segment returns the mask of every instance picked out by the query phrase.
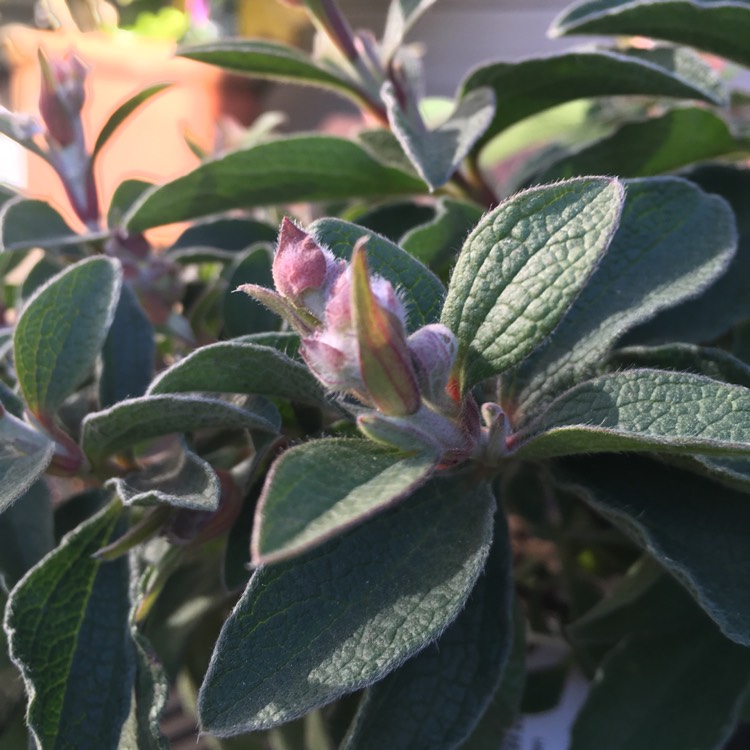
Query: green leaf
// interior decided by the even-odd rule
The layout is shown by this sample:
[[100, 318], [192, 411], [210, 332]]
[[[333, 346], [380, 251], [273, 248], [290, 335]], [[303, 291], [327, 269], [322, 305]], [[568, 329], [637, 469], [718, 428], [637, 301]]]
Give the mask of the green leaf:
[[369, 206], [361, 207], [345, 214], [346, 218], [357, 224], [385, 237], [394, 243], [398, 243], [402, 236], [412, 229], [433, 219], [435, 215], [435, 211], [431, 205], [424, 205], [413, 200], [400, 200], [381, 204], [373, 207]]
[[149, 395], [182, 392], [216, 392], [254, 394], [291, 399], [314, 406], [320, 406], [326, 403], [325, 390], [305, 366], [272, 347], [232, 341], [213, 344], [199, 348], [162, 373], [154, 380], [149, 389]]
[[591, 34], [642, 35], [688, 45], [731, 59], [743, 65], [750, 65], [750, 54], [746, 42], [750, 34], [750, 4], [742, 0], [659, 0], [653, 3], [640, 0], [586, 0], [571, 7], [555, 20], [549, 33], [554, 36], [574, 34]]
[[716, 623], [727, 637], [743, 645], [750, 645], [750, 603], [743, 593], [747, 573], [750, 569], [750, 555], [745, 541], [750, 515], [749, 495], [722, 486], [706, 478], [637, 457], [600, 456], [595, 460], [580, 458], [564, 462], [561, 475], [589, 505], [616, 525], [643, 547], [683, 585], [700, 606]]
[[11, 589], [31, 567], [55, 547], [52, 507], [50, 494], [44, 481], [40, 480], [33, 484], [13, 506], [5, 509], [0, 515], [0, 588]]
[[415, 227], [404, 234], [400, 242], [405, 251], [432, 269], [441, 268], [447, 264], [453, 264], [466, 237], [473, 228], [478, 224], [484, 213], [480, 207], [470, 203], [460, 202], [449, 198], [443, 198], [436, 203], [434, 217], [425, 223]]
[[534, 176], [533, 182], [539, 184], [593, 173], [616, 174], [621, 178], [650, 176], [673, 171], [694, 163], [728, 155], [743, 149], [744, 145], [732, 135], [725, 121], [707, 109], [684, 108], [672, 110], [661, 116], [624, 125], [612, 135], [561, 159]]
[[536, 418], [509, 438], [508, 447], [520, 456], [537, 458], [571, 454], [618, 451], [647, 451], [673, 453], [702, 453], [715, 455], [750, 454], [750, 390], [696, 375], [643, 369], [605, 375], [582, 383], [559, 396]]
[[539, 58], [532, 58], [513, 63], [496, 62], [475, 69], [460, 87], [461, 95], [483, 86], [495, 91], [496, 111], [492, 123], [480, 142], [484, 143], [510, 126], [528, 117], [560, 104], [578, 99], [603, 96], [635, 95], [696, 99], [717, 104], [725, 103], [726, 95], [714, 72], [691, 51], [682, 49], [649, 51], [645, 54], [631, 55], [621, 51], [597, 50], [568, 52]]
[[649, 638], [628, 638], [610, 652], [598, 672], [587, 698], [576, 719], [571, 734], [570, 750], [591, 750], [604, 747], [613, 750], [642, 750], [645, 746], [668, 750], [716, 750], [725, 746], [737, 722], [750, 679], [750, 650], [728, 641], [706, 617], [683, 617], [683, 630]]
[[628, 181], [626, 197], [619, 228], [600, 264], [547, 345], [530, 356], [503, 383], [503, 393], [509, 409], [532, 413], [553, 396], [593, 373], [594, 368], [621, 334], [666, 307], [696, 295], [714, 281], [726, 270], [734, 255], [736, 236], [732, 211], [721, 198], [707, 195], [687, 181], [670, 177]]
[[505, 516], [499, 511], [496, 521], [494, 541], [487, 563], [463, 610], [439, 638], [367, 691], [342, 750], [414, 750], [419, 747], [434, 750], [453, 750], [470, 734], [487, 708], [497, 688], [510, 653], [513, 639], [511, 563]]
[[418, 173], [433, 191], [447, 182], [491, 123], [495, 113], [495, 97], [492, 89], [484, 87], [469, 91], [458, 102], [454, 111], [445, 122], [431, 131], [426, 128], [419, 112], [411, 113], [403, 109], [392, 83], [386, 83], [381, 92], [381, 97], [385, 104], [391, 129]]
[[315, 61], [302, 51], [276, 42], [251, 39], [221, 41], [185, 47], [178, 52], [179, 56], [218, 66], [224, 69], [254, 77], [316, 86], [335, 91], [361, 103], [362, 95], [357, 85], [340, 71], [330, 66]]
[[138, 443], [160, 436], [209, 428], [246, 429], [274, 433], [278, 431], [279, 423], [273, 423], [265, 416], [242, 408], [223, 400], [193, 395], [151, 395], [123, 401], [105, 410], [89, 414], [83, 421], [82, 447], [94, 464], [98, 463], [108, 456]]
[[112, 229], [119, 227], [121, 225], [123, 217], [143, 194], [149, 189], [153, 187], [153, 183], [148, 182], [136, 179], [127, 179], [120, 183], [116, 189], [111, 199], [107, 214], [107, 226]]
[[745, 492], [750, 492], [750, 459], [736, 458], [711, 457], [696, 455], [687, 458], [679, 464], [692, 471], [703, 474], [727, 486]]
[[279, 320], [275, 314], [259, 302], [248, 295], [237, 290], [243, 284], [250, 283], [273, 289], [272, 259], [267, 247], [263, 244], [254, 246], [250, 251], [239, 258], [233, 268], [223, 298], [224, 335], [229, 338], [248, 334], [264, 332], [278, 328]]
[[459, 358], [461, 385], [464, 390], [482, 379], [502, 372], [522, 360], [554, 330], [590, 276], [608, 246], [618, 224], [624, 199], [623, 186], [615, 180], [604, 178], [586, 178], [529, 190], [510, 198], [485, 216], [466, 240], [454, 271], [441, 319], [457, 336], [460, 347]]
[[29, 410], [34, 414], [54, 412], [62, 403], [89, 375], [102, 348], [119, 299], [122, 271], [117, 261], [99, 256], [79, 262], [55, 277], [37, 291], [21, 313], [14, 335], [14, 355], [19, 384]]
[[110, 480], [110, 484], [125, 505], [145, 505], [164, 504], [204, 511], [213, 511], [218, 508], [221, 490], [219, 480], [211, 465], [193, 452], [181, 441], [180, 449], [172, 451], [165, 457], [142, 470]]
[[[161, 731], [160, 721], [169, 693], [169, 684], [158, 660], [151, 646], [135, 627], [130, 631], [134, 640], [136, 657], [135, 704], [137, 750], [168, 750], [169, 744]], [[133, 750], [124, 748], [121, 750]]]
[[494, 501], [486, 485], [468, 487], [459, 477], [435, 479], [422, 487], [407, 502], [294, 561], [259, 568], [222, 631], [199, 696], [199, 716], [204, 730], [220, 737], [268, 727], [291, 720], [316, 707], [375, 682], [437, 637], [461, 610], [484, 565], [490, 542]]
[[13, 661], [21, 670], [30, 700], [26, 719], [40, 746], [48, 750], [74, 747], [81, 750], [117, 747], [121, 727], [128, 714], [135, 675], [135, 658], [128, 628], [129, 601], [128, 594], [129, 575], [127, 557], [101, 564], [91, 555], [122, 532], [120, 504], [112, 504], [64, 539], [61, 545], [28, 573], [12, 591], [6, 611], [5, 624]]
[[750, 388], [750, 366], [730, 354], [722, 349], [703, 347], [687, 344], [674, 344], [655, 347], [634, 347], [617, 349], [606, 359], [606, 369], [611, 370], [621, 370], [625, 368], [644, 368], [680, 371], [701, 375], [728, 383]]
[[274, 463], [268, 475], [256, 512], [252, 544], [252, 560], [256, 566], [303, 553], [402, 501], [426, 480], [435, 463], [434, 457], [426, 454], [407, 455], [365, 440], [323, 439], [309, 442], [289, 449]]
[[739, 243], [735, 257], [724, 275], [700, 296], [659, 313], [655, 318], [637, 327], [620, 342], [625, 345], [670, 343], [676, 341], [696, 343], [712, 340], [728, 331], [732, 326], [750, 316], [750, 212], [747, 208], [750, 203], [750, 170], [721, 165], [708, 165], [694, 170], [686, 175], [706, 192], [718, 194], [728, 202], [734, 211], [739, 233]]
[[145, 393], [151, 381], [154, 368], [155, 348], [153, 327], [143, 311], [136, 297], [128, 285], [124, 285], [122, 290], [115, 314], [102, 350], [102, 366], [99, 382], [99, 399], [101, 407], [106, 407], [130, 397], [138, 397]]
[[399, 170], [380, 164], [361, 147], [346, 139], [320, 135], [283, 138], [237, 151], [203, 164], [188, 174], [148, 192], [134, 207], [126, 218], [126, 228], [135, 233], [152, 227], [196, 218], [231, 209], [309, 201], [342, 200], [424, 192], [426, 187], [422, 181]]
[[54, 453], [55, 444], [47, 437], [30, 426], [19, 418], [6, 411], [0, 417], [0, 514], [4, 511], [27, 491], [48, 467]]
[[225, 261], [234, 261], [240, 251], [245, 251], [252, 245], [261, 242], [272, 243], [276, 242], [277, 230], [270, 225], [251, 219], [218, 219], [204, 222], [191, 226], [183, 232], [165, 254], [169, 259], [184, 263], [191, 263]]
[[127, 118], [138, 108], [144, 103], [171, 85], [167, 83], [163, 83], [150, 86], [127, 100], [121, 105], [111, 114], [99, 133], [91, 154], [90, 161], [92, 167], [102, 149]]
[[389, 240], [363, 227], [334, 218], [326, 218], [318, 220], [308, 227], [309, 231], [320, 244], [330, 249], [336, 257], [350, 260], [354, 244], [360, 238], [366, 236], [368, 240], [366, 245], [368, 265], [371, 272], [387, 279], [401, 292], [407, 312], [407, 328], [411, 331], [438, 320], [445, 293], [444, 287], [437, 277], [422, 264]]
[[390, 59], [401, 44], [409, 31], [423, 13], [435, 4], [436, 0], [391, 0], [388, 10], [382, 44], [382, 53], [384, 61]]

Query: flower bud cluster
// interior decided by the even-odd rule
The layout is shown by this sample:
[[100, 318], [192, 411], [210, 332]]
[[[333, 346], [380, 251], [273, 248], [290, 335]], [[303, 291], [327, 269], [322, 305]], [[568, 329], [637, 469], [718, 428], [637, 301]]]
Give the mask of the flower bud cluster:
[[469, 456], [475, 448], [480, 430], [477, 408], [470, 396], [462, 403], [450, 392], [449, 384], [458, 346], [454, 335], [444, 324], [428, 324], [408, 336], [405, 305], [390, 281], [369, 272], [364, 238], [356, 243], [349, 264], [338, 258], [286, 218], [282, 224], [272, 270], [277, 294], [248, 284], [241, 288], [284, 316], [302, 334], [301, 354], [315, 376], [329, 389], [355, 397], [367, 410], [358, 417], [358, 428], [371, 439], [410, 451], [431, 450], [442, 462], [457, 462]]

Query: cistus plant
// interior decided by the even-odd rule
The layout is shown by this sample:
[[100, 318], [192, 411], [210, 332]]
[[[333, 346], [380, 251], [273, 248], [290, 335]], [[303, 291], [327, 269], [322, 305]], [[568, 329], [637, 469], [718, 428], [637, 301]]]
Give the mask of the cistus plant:
[[[126, 180], [104, 214], [97, 186], [99, 153], [131, 114], [162, 87], [139, 93], [115, 111], [92, 145], [81, 123], [87, 68], [73, 56], [58, 61], [42, 55], [41, 121], [5, 111], [1, 130], [55, 166], [85, 232], [74, 231], [50, 204], [4, 189], [0, 221], [4, 327], [0, 335], [0, 553], [5, 634], [0, 654], [0, 744], [4, 748], [168, 748], [160, 721], [170, 689], [196, 721], [206, 746], [276, 750], [497, 750], [515, 745], [529, 715], [555, 707], [571, 675], [590, 680], [582, 706], [559, 740], [573, 750], [718, 750], [740, 739], [750, 708], [750, 181], [745, 94], [730, 90], [717, 58], [750, 65], [750, 1], [606, 0], [579, 3], [554, 22], [555, 34], [619, 35], [618, 44], [477, 67], [461, 83], [451, 113], [440, 120], [422, 94], [420, 58], [404, 37], [432, 1], [392, 0], [383, 35], [353, 30], [334, 0], [303, 0], [322, 40], [312, 54], [268, 41], [224, 41], [182, 49], [181, 55], [238, 73], [324, 87], [357, 103], [367, 124], [355, 138], [253, 131], [242, 148], [203, 159], [193, 171], [161, 186]], [[190, 223], [169, 247], [152, 247], [147, 230], [176, 222]], [[583, 100], [585, 116], [572, 124], [556, 107]], [[534, 143], [526, 134], [551, 132], [555, 137]], [[534, 666], [543, 645], [548, 664]]]

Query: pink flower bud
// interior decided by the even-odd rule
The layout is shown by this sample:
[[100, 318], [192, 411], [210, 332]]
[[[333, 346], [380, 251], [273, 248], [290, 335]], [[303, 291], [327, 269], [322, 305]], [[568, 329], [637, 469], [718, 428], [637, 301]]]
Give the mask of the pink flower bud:
[[432, 324], [423, 327], [407, 338], [407, 343], [421, 393], [426, 399], [438, 405], [449, 398], [446, 393], [446, 388], [458, 350], [458, 343], [455, 336], [449, 328], [441, 324]]
[[42, 74], [42, 84], [39, 103], [40, 112], [50, 136], [58, 146], [63, 148], [78, 140], [81, 136], [80, 114], [85, 98], [84, 83], [87, 71], [84, 65], [74, 54], [70, 53], [61, 59], [48, 59], [40, 48], [39, 57]]

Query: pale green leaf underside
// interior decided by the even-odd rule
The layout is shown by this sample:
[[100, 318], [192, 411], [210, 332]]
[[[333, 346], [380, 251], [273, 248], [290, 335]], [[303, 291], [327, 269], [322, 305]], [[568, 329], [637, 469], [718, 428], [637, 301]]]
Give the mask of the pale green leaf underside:
[[561, 390], [590, 375], [593, 368], [621, 335], [634, 325], [652, 316], [660, 310], [696, 295], [724, 272], [734, 255], [736, 239], [733, 213], [727, 203], [717, 196], [707, 195], [691, 183], [677, 178], [664, 177], [626, 182], [626, 199], [619, 228], [600, 264], [547, 345], [530, 356], [504, 383], [504, 393], [513, 408], [521, 407], [527, 416]]
[[257, 508], [252, 543], [253, 561], [256, 565], [282, 559], [309, 549], [386, 509], [405, 497], [428, 476], [434, 465], [434, 456], [421, 454], [408, 456], [364, 440], [323, 439], [310, 442], [290, 449], [277, 460], [269, 474]]
[[675, 453], [700, 453], [722, 455], [750, 455], [750, 389], [729, 385], [699, 375], [643, 369], [606, 375], [580, 384], [555, 399], [543, 413], [510, 438], [509, 447], [523, 457], [546, 457], [570, 454], [621, 451], [649, 451]]
[[203, 730], [222, 737], [285, 723], [341, 696], [375, 682], [434, 639], [460, 612], [485, 562], [490, 543], [494, 500], [486, 487], [469, 488], [456, 478], [428, 482], [403, 504], [296, 560], [259, 569], [223, 628], [199, 697], [199, 714]]
[[384, 84], [381, 96], [386, 105], [389, 121], [393, 132], [418, 173], [434, 191], [448, 181], [490, 124], [495, 113], [495, 98], [492, 89], [484, 87], [473, 90], [464, 95], [458, 103], [455, 110], [446, 121], [433, 130], [425, 129], [420, 117], [415, 121], [403, 110], [392, 84]]
[[118, 261], [99, 256], [77, 263], [56, 276], [37, 291], [27, 304], [18, 321], [14, 335], [14, 354], [19, 384], [27, 405], [32, 412], [54, 412], [91, 372], [102, 347], [114, 315], [119, 297], [122, 274]]
[[486, 215], [466, 240], [455, 268], [442, 313], [442, 322], [452, 329], [459, 340], [462, 388], [466, 389], [481, 379], [498, 374], [521, 361], [553, 331], [586, 282], [605, 251], [618, 224], [624, 199], [623, 186], [612, 178], [582, 178], [555, 185], [534, 188], [514, 196]]
[[196, 218], [232, 209], [307, 201], [344, 200], [426, 192], [426, 187], [421, 180], [377, 161], [365, 149], [346, 139], [320, 135], [302, 135], [283, 138], [234, 152], [204, 163], [186, 175], [149, 191], [138, 201], [125, 218], [124, 225], [132, 232], [142, 231], [148, 228]]
[[305, 366], [291, 359], [281, 352], [271, 347], [242, 342], [230, 341], [205, 346], [196, 350], [165, 371], [153, 381], [148, 391], [149, 395], [194, 391], [254, 394], [292, 399], [298, 402], [318, 406], [326, 403], [326, 395], [323, 388]]
[[515, 123], [563, 103], [583, 98], [624, 95], [662, 96], [690, 99], [697, 99], [719, 104], [725, 101], [726, 95], [712, 70], [691, 51], [675, 50], [638, 51], [637, 56], [618, 51], [606, 50], [575, 51], [511, 63], [492, 63], [476, 68], [462, 84], [461, 91], [467, 92], [483, 86], [495, 91], [496, 111], [492, 123], [480, 141], [484, 143]]
[[726, 57], [744, 65], [750, 65], [750, 50], [746, 42], [750, 35], [750, 4], [742, 0], [629, 0], [588, 0], [566, 10], [552, 25], [550, 33], [556, 36], [571, 34], [591, 34], [642, 35], [688, 45]]
[[402, 42], [407, 33], [423, 13], [429, 9], [437, 0], [391, 0], [387, 15], [382, 44], [384, 58], [388, 59]]
[[268, 433], [276, 433], [280, 424], [268, 420], [267, 415], [261, 415], [219, 399], [207, 397], [169, 394], [148, 396], [122, 401], [108, 409], [88, 415], [84, 421], [82, 443], [85, 452], [95, 464], [107, 456], [144, 441], [167, 434], [188, 432], [208, 428], [241, 429], [257, 430]]

